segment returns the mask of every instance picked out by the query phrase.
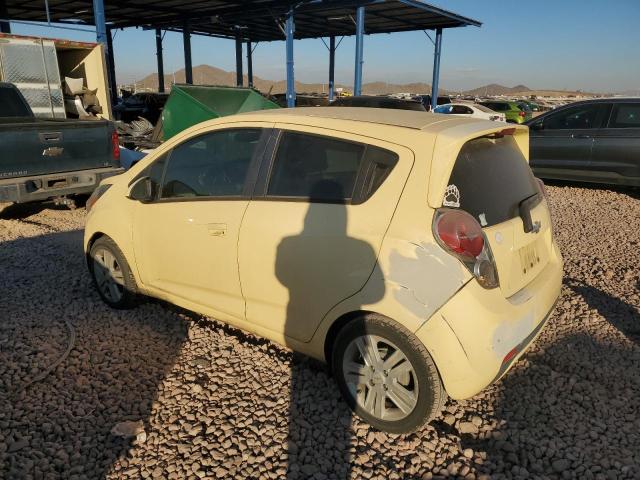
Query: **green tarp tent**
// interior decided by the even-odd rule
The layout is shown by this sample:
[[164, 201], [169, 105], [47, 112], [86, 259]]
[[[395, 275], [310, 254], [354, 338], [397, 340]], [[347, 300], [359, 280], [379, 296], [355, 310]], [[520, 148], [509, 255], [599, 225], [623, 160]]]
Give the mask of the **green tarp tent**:
[[165, 141], [184, 130], [200, 122], [238, 113], [260, 110], [280, 108], [277, 104], [267, 99], [254, 90], [249, 88], [212, 86], [185, 85], [181, 84], [172, 86], [170, 95], [163, 109], [162, 118], [163, 137]]

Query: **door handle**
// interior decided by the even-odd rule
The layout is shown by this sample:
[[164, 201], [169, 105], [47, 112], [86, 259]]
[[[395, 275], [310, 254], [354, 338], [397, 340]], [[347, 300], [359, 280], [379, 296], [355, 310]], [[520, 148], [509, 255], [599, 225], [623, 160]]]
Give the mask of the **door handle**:
[[590, 139], [591, 137], [591, 136], [584, 134], [573, 134], [572, 133], [571, 138], [582, 139]]
[[62, 133], [60, 132], [44, 132], [39, 134], [39, 137], [42, 142], [57, 142], [61, 140], [62, 138]]
[[226, 224], [216, 223], [212, 223], [214, 224], [209, 224], [208, 223], [207, 228], [209, 235], [214, 236], [220, 237], [221, 236], [225, 236], [227, 231], [227, 226]]

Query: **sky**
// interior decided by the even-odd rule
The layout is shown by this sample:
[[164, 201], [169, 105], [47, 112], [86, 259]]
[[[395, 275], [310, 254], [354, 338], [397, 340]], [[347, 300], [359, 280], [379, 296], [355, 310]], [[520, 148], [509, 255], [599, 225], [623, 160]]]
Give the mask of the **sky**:
[[[522, 84], [534, 89], [562, 89], [609, 93], [622, 92], [640, 92], [640, 58], [636, 50], [640, 44], [640, 0], [542, 0], [527, 2], [516, 0], [435, 0], [430, 3], [483, 22], [482, 28], [470, 27], [445, 30], [443, 34], [440, 86], [450, 90], [465, 90], [492, 83], [510, 86]], [[392, 83], [431, 82], [433, 61], [433, 45], [423, 31], [365, 36], [363, 82], [384, 81]], [[117, 83], [130, 83], [156, 71], [155, 36], [153, 31], [130, 28], [117, 31], [114, 42]], [[328, 51], [320, 39], [296, 40], [294, 48], [296, 81], [325, 83], [328, 73]], [[208, 64], [229, 71], [235, 70], [235, 41], [195, 36], [191, 37], [193, 65]], [[285, 79], [285, 45], [283, 41], [257, 44], [253, 57], [254, 75], [271, 80]], [[353, 83], [355, 47], [354, 37], [345, 37], [336, 53], [336, 82], [349, 85]], [[95, 32], [81, 32], [13, 23], [13, 33], [95, 41]], [[163, 42], [165, 73], [184, 68], [182, 34], [167, 32]]]

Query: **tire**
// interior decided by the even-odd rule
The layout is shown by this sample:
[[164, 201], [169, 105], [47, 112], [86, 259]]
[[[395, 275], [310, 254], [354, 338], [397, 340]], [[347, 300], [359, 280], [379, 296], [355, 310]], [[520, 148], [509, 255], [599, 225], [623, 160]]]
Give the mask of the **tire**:
[[113, 309], [129, 309], [135, 307], [138, 302], [138, 288], [130, 267], [123, 254], [114, 241], [106, 235], [96, 240], [91, 247], [89, 255], [89, 268], [94, 285], [103, 301]]
[[[353, 320], [342, 328], [337, 335], [332, 354], [332, 369], [344, 399], [358, 416], [377, 429], [391, 433], [407, 433], [412, 432], [434, 419], [443, 408], [446, 396], [437, 368], [426, 348], [411, 332], [388, 318], [376, 315], [370, 315]], [[361, 354], [366, 345], [376, 345], [378, 359], [373, 358], [371, 353]], [[369, 352], [375, 351], [369, 347]]]

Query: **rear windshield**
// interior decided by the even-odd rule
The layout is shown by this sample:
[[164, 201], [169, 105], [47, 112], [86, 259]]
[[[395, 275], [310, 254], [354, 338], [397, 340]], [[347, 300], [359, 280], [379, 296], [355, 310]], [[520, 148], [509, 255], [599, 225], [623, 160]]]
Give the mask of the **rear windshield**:
[[31, 113], [18, 93], [12, 88], [6, 88], [0, 87], [0, 117], [30, 117]]
[[537, 183], [529, 166], [512, 136], [508, 135], [500, 139], [480, 138], [467, 142], [460, 151], [453, 169], [444, 199], [444, 206], [459, 207], [474, 216], [483, 227], [495, 225], [519, 216], [519, 204], [524, 200], [538, 193]]

